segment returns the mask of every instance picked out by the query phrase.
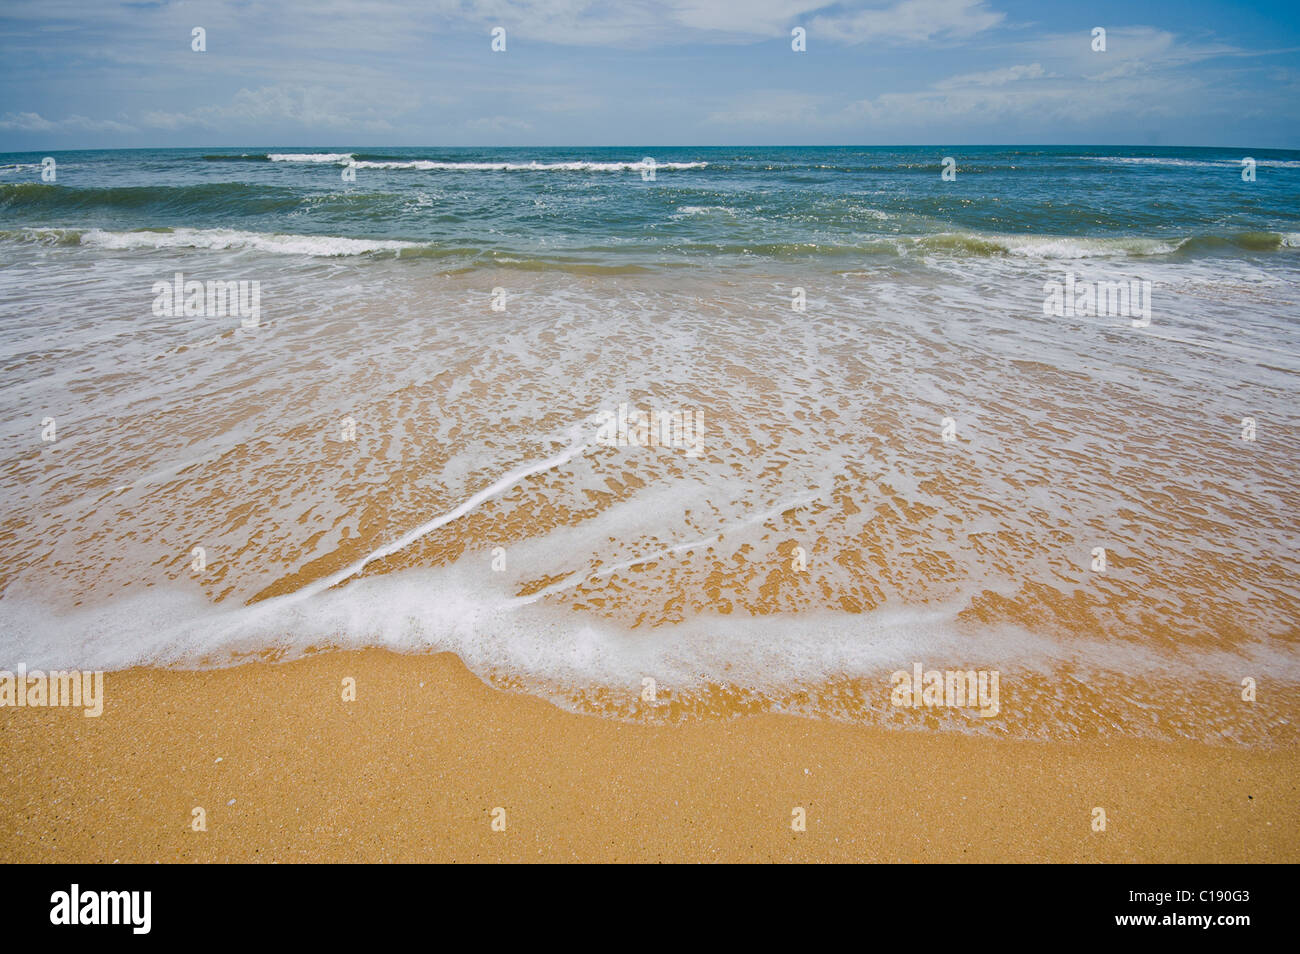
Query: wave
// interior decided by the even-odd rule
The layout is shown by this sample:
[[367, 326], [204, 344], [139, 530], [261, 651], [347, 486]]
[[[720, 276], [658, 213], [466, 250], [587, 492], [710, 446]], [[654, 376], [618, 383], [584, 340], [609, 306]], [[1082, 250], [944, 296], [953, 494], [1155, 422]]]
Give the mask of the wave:
[[78, 246], [84, 230], [76, 229], [46, 228], [19, 228], [21, 229], [0, 230], [0, 240], [22, 244], [49, 246]]
[[[343, 165], [354, 162], [358, 168], [429, 171], [638, 171], [648, 165], [643, 160], [623, 161], [574, 160], [553, 162], [471, 161], [401, 157], [377, 153], [302, 152], [298, 153], [240, 154], [204, 154], [204, 161], [220, 162], [257, 161]], [[730, 156], [710, 161], [655, 162], [656, 169], [673, 170], [712, 168], [723, 173], [740, 172], [792, 174], [811, 173], [815, 182], [822, 173], [931, 175], [941, 167], [942, 150], [937, 150], [933, 158], [888, 160], [866, 155], [851, 161], [820, 162], [804, 160], [780, 161], [742, 156]], [[1240, 168], [1242, 158], [1234, 157], [1194, 159], [1177, 157], [1013, 154], [996, 158], [978, 154], [964, 156], [957, 149], [954, 154], [961, 175], [974, 175], [1023, 171], [1037, 158], [1058, 166], [1063, 163], [1082, 170], [1096, 163], [1174, 168]], [[1255, 158], [1258, 168], [1300, 169], [1300, 160]]]
[[130, 186], [79, 188], [35, 182], [0, 184], [0, 210], [36, 214], [99, 210], [153, 210], [163, 214], [230, 212], [249, 214], [272, 213], [295, 209], [301, 205], [304, 196], [300, 191], [268, 185], [255, 185], [235, 182], [194, 184], [179, 186]]
[[352, 158], [352, 154], [328, 153], [275, 153], [267, 154], [266, 159], [275, 162], [340, 163], [349, 162]]
[[589, 171], [604, 172], [666, 170], [672, 171], [704, 168], [709, 164], [701, 161], [684, 162], [634, 161], [611, 161], [605, 162], [580, 160], [557, 162], [488, 162], [429, 160], [425, 159], [357, 158], [355, 154], [331, 153], [303, 153], [281, 154], [267, 154], [267, 159], [274, 162], [353, 164], [359, 169], [438, 171], [533, 171], [550, 172], [554, 171], [573, 172]]
[[[1251, 639], [1226, 650], [1186, 644], [1174, 652], [1083, 632], [1067, 641], [1011, 623], [982, 626], [962, 622], [963, 610], [982, 587], [973, 582], [953, 597], [920, 606], [853, 612], [688, 617], [647, 637], [612, 621], [574, 620], [573, 607], [547, 603], [549, 596], [681, 553], [706, 548], [817, 500], [819, 492], [804, 485], [773, 497], [766, 508], [702, 526], [672, 545], [633, 549], [622, 559], [576, 568], [531, 591], [484, 585], [481, 567], [459, 564], [367, 575], [367, 570], [547, 473], [572, 481], [579, 460], [597, 447], [601, 416], [572, 417], [548, 434], [547, 450], [497, 463], [470, 489], [412, 521], [411, 529], [290, 590], [250, 601], [211, 604], [191, 590], [160, 589], [150, 594], [55, 610], [14, 586], [0, 598], [0, 651], [35, 668], [69, 667], [115, 669], [144, 664], [206, 668], [240, 661], [248, 653], [302, 654], [325, 647], [352, 648], [377, 645], [408, 652], [455, 651], [479, 674], [498, 671], [568, 687], [635, 685], [647, 671], [679, 690], [724, 681], [778, 700], [792, 689], [832, 680], [882, 675], [916, 658], [921, 645], [929, 658], [1006, 660], [1011, 669], [1079, 671], [1184, 680], [1239, 672], [1244, 664], [1294, 684], [1300, 672], [1286, 644], [1271, 637]], [[518, 544], [519, 555], [564, 548], [573, 540], [564, 529]]]
[[1103, 257], [1146, 257], [1198, 253], [1219, 253], [1236, 251], [1263, 252], [1300, 247], [1300, 234], [1261, 231], [1224, 234], [1201, 234], [1181, 238], [1052, 236], [1048, 235], [986, 235], [974, 233], [948, 233], [914, 239], [915, 246], [925, 251], [954, 251], [977, 256], [1005, 255], [1031, 258], [1068, 259]]
[[[922, 235], [864, 236], [856, 242], [680, 243], [657, 249], [640, 249], [626, 245], [585, 247], [543, 255], [524, 251], [388, 238], [260, 232], [222, 228], [207, 229], [186, 227], [126, 230], [27, 227], [0, 231], [0, 241], [51, 246], [79, 246], [115, 251], [176, 249], [231, 250], [246, 249], [275, 254], [326, 257], [385, 255], [407, 258], [464, 258], [469, 270], [485, 265], [531, 271], [559, 270], [585, 274], [626, 274], [650, 271], [654, 265], [682, 264], [659, 254], [772, 258], [776, 260], [829, 259], [869, 256], [914, 257], [1069, 259], [1195, 255], [1219, 256], [1239, 252], [1256, 253], [1300, 249], [1300, 233], [1262, 232], [1193, 235], [1181, 238], [1014, 235], [953, 231]], [[715, 208], [697, 207], [691, 214], [707, 214]]]
[[187, 228], [114, 231], [97, 229], [21, 228], [0, 231], [0, 241], [51, 247], [82, 247], [113, 251], [143, 251], [177, 249], [220, 251], [250, 250], [279, 255], [315, 257], [342, 257], [363, 256], [426, 259], [459, 259], [471, 263], [462, 268], [452, 268], [453, 272], [471, 271], [483, 265], [527, 271], [563, 271], [575, 274], [604, 275], [637, 274], [652, 271], [649, 267], [633, 263], [605, 264], [559, 256], [548, 258], [523, 257], [476, 248], [403, 240], [317, 235], [253, 232], [229, 229], [201, 229]]
[[644, 161], [624, 162], [602, 162], [580, 161], [551, 163], [469, 162], [453, 162], [426, 160], [396, 161], [376, 161], [360, 160], [355, 163], [357, 168], [434, 171], [589, 171], [604, 172], [666, 170], [672, 171], [704, 168], [709, 164], [702, 162], [657, 162], [648, 163]]
[[1160, 239], [1137, 237], [1106, 237], [1048, 236], [1035, 235], [1031, 236], [999, 236], [986, 239], [993, 246], [990, 253], [1035, 258], [1078, 258], [1167, 255], [1177, 250], [1178, 243]]
[[165, 232], [144, 231], [124, 232], [90, 230], [80, 236], [80, 245], [113, 250], [187, 248], [219, 250], [236, 249], [249, 249], [280, 254], [331, 257], [360, 255], [378, 252], [399, 252], [420, 247], [419, 243], [395, 240], [363, 239], [341, 237], [250, 232], [227, 229], [196, 229], [180, 228]]
[[[1122, 164], [1196, 168], [1241, 168], [1241, 159], [1212, 159], [1197, 160], [1167, 157], [1082, 157], [1092, 161]], [[1283, 168], [1300, 168], [1300, 160], [1280, 160], [1256, 159], [1256, 165], [1260, 167]]]
[[719, 213], [730, 216], [739, 215], [738, 209], [724, 206], [705, 206], [683, 205], [668, 217], [673, 220], [697, 216], [704, 216], [713, 213]]
[[400, 254], [409, 250], [441, 251], [445, 254], [456, 254], [465, 250], [437, 250], [430, 246], [410, 241], [252, 232], [229, 229], [203, 229], [185, 228], [128, 231], [31, 228], [0, 231], [0, 239], [53, 246], [78, 246], [116, 251], [178, 249], [231, 250], [248, 249], [277, 254], [323, 257], [355, 256], [380, 252]]
[[263, 154], [209, 154], [202, 157], [203, 161], [216, 162], [220, 162], [227, 161], [231, 162], [244, 161], [268, 161], [269, 157]]
[[1229, 235], [1199, 235], [1182, 240], [1178, 245], [1178, 252], [1215, 252], [1236, 249], [1251, 251], [1273, 251], [1284, 248], [1300, 248], [1300, 233], [1251, 232]]
[[1163, 238], [1131, 236], [1117, 237], [1097, 237], [1042, 235], [994, 235], [964, 232], [951, 232], [903, 240], [918, 250], [929, 252], [952, 252], [974, 256], [1008, 256], [1051, 259], [1073, 259], [1103, 257], [1149, 257], [1201, 252], [1212, 253], [1236, 250], [1258, 252], [1300, 247], [1300, 237], [1297, 233], [1255, 232]]
[[1300, 247], [1300, 233], [1259, 232], [1162, 238], [1134, 236], [1110, 237], [993, 234], [964, 231], [947, 231], [925, 235], [897, 235], [873, 237], [850, 243], [818, 243], [814, 242], [676, 245], [675, 251], [738, 255], [765, 256], [780, 259], [795, 259], [805, 257], [844, 257], [857, 255], [974, 257], [978, 258], [1005, 257], [1040, 259], [1068, 259], [1165, 256], [1183, 253], [1219, 253], [1237, 251], [1261, 252]]

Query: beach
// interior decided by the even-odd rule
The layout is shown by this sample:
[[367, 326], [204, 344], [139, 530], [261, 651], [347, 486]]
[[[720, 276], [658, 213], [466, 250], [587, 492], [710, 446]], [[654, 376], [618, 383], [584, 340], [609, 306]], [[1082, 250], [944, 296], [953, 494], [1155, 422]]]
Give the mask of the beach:
[[[8, 766], [1, 785], [0, 858], [7, 862], [573, 862], [1291, 862], [1300, 860], [1297, 752], [1122, 738], [1064, 743], [979, 738], [957, 733], [899, 732], [773, 714], [652, 726], [564, 712], [537, 698], [487, 687], [450, 654], [414, 656], [367, 650], [203, 672], [136, 669], [108, 675], [108, 705], [99, 719], [59, 709], [13, 710], [0, 725]], [[343, 702], [340, 687], [346, 676], [357, 680], [356, 702]], [[806, 809], [806, 831], [791, 831], [792, 809]], [[206, 832], [190, 830], [195, 806], [206, 810]], [[1106, 809], [1106, 831], [1091, 830], [1096, 806]], [[491, 829], [495, 808], [505, 808], [505, 831]]]
[[[638, 149], [102, 150], [63, 156], [57, 184], [0, 180], [0, 361], [0, 757], [5, 762], [0, 857], [14, 861], [1295, 861], [1300, 710], [1300, 383], [1300, 152], [1259, 150], [1261, 181], [1246, 183], [1230, 150], [1109, 147], [973, 147], [953, 181], [924, 147], [674, 148], [649, 169]], [[102, 715], [26, 700], [31, 672], [103, 673]], [[31, 156], [7, 156], [0, 176], [27, 176]]]

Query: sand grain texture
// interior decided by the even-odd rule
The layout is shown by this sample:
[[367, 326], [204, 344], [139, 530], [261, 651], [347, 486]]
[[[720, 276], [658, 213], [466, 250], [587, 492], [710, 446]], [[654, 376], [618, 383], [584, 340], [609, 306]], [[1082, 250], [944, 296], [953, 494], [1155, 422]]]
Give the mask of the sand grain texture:
[[[1000, 740], [949, 733], [890, 731], [775, 714], [646, 726], [567, 712], [537, 698], [487, 687], [450, 654], [418, 656], [369, 650], [326, 653], [292, 662], [198, 672], [137, 669], [106, 675], [106, 712], [97, 720], [68, 709], [7, 709], [0, 712], [0, 750], [6, 767], [0, 792], [0, 860], [29, 862], [454, 861], [1284, 862], [1300, 861], [1300, 789], [1295, 751], [1133, 740], [1057, 743]], [[1091, 832], [1093, 806], [1107, 810], [1107, 832]], [[791, 832], [791, 809], [807, 810], [807, 832]], [[343, 677], [357, 679], [357, 702], [341, 701]], [[207, 812], [207, 832], [189, 830], [194, 806]], [[492, 832], [490, 812], [505, 807], [507, 831]]]

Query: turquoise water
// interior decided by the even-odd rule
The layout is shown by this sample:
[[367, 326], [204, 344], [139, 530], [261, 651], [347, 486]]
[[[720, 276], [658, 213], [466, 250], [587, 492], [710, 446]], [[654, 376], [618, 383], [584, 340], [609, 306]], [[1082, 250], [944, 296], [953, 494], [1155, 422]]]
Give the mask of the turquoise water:
[[[399, 241], [412, 246], [375, 249], [378, 253], [447, 258], [449, 268], [471, 264], [639, 266], [699, 265], [701, 255], [794, 261], [935, 252], [957, 255], [1001, 255], [1073, 241], [1079, 249], [1160, 255], [1251, 255], [1276, 251], [1300, 233], [1300, 151], [1255, 150], [1256, 181], [1242, 181], [1242, 151], [1197, 148], [991, 147], [820, 147], [584, 149], [347, 149], [342, 147], [95, 151], [56, 153], [57, 183], [41, 184], [38, 154], [0, 154], [0, 233], [37, 228], [120, 231], [190, 229]], [[941, 178], [943, 157], [955, 159], [956, 180]], [[342, 180], [347, 162], [356, 162], [355, 183]], [[644, 164], [647, 157], [655, 162], [652, 181]]]

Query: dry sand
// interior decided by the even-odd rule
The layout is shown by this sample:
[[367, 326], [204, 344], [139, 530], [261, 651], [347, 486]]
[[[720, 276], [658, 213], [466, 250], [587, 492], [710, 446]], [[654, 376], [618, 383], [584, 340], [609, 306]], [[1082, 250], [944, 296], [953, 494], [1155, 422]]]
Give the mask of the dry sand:
[[[136, 669], [107, 675], [105, 713], [97, 720], [70, 709], [0, 709], [0, 859], [7, 862], [344, 861], [866, 861], [1300, 862], [1300, 775], [1296, 751], [1151, 741], [1030, 742], [933, 732], [893, 731], [777, 715], [695, 720], [669, 725], [634, 724], [562, 711], [543, 700], [486, 686], [450, 654], [420, 656], [370, 650], [324, 653], [296, 661], [199, 672]], [[357, 701], [341, 700], [343, 677], [356, 678]], [[791, 831], [793, 808], [806, 809], [807, 831]], [[190, 830], [195, 806], [205, 809], [207, 831]], [[1106, 811], [1106, 831], [1092, 831], [1093, 808]], [[505, 808], [505, 831], [491, 828], [494, 808]]]

